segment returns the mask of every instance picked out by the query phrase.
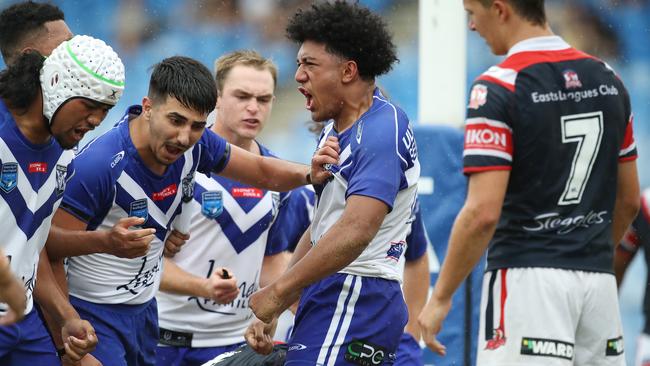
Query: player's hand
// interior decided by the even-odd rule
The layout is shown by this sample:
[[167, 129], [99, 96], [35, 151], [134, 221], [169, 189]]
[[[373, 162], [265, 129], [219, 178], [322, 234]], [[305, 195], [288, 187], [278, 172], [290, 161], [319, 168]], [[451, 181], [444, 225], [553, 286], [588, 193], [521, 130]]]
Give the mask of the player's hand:
[[328, 180], [333, 175], [326, 167], [329, 165], [339, 165], [339, 151], [340, 149], [337, 137], [329, 136], [323, 146], [314, 153], [311, 163], [311, 179], [313, 184], [321, 184]]
[[11, 271], [8, 258], [4, 255], [0, 253], [0, 302], [6, 303], [9, 307], [5, 315], [0, 317], [0, 325], [4, 326], [9, 325], [21, 320], [24, 316], [27, 301], [25, 291], [24, 285], [15, 277]]
[[98, 339], [92, 326], [88, 321], [76, 318], [66, 320], [62, 329], [62, 338], [64, 343], [65, 355], [72, 361], [79, 361], [87, 354], [93, 351], [97, 345]]
[[174, 257], [176, 253], [180, 251], [182, 247], [190, 237], [189, 232], [188, 234], [184, 234], [180, 232], [175, 229], [173, 229], [165, 242], [164, 256], [169, 258]]
[[274, 283], [259, 290], [249, 297], [249, 306], [252, 310], [257, 318], [266, 323], [271, 323], [274, 318], [278, 318], [282, 312], [291, 306], [294, 302], [298, 300], [300, 293], [282, 294], [278, 291], [276, 284]]
[[108, 234], [108, 244], [107, 253], [123, 258], [135, 258], [143, 256], [147, 254], [149, 250], [151, 241], [154, 239], [155, 229], [151, 228], [144, 228], [130, 229], [131, 227], [144, 224], [145, 219], [137, 217], [127, 217], [119, 220], [113, 227]]
[[236, 299], [239, 293], [239, 289], [237, 285], [237, 279], [233, 276], [231, 271], [226, 268], [219, 267], [215, 269], [210, 277], [206, 279], [205, 286], [206, 297], [211, 299], [220, 304], [226, 304], [231, 302]]
[[255, 318], [250, 324], [245, 333], [245, 339], [249, 346], [256, 352], [265, 355], [271, 354], [274, 345], [273, 338], [277, 324], [277, 318], [274, 318], [271, 323], [265, 323], [260, 320]]
[[418, 320], [421, 330], [423, 339], [428, 348], [434, 352], [442, 356], [446, 356], [446, 346], [445, 346], [437, 340], [435, 336], [440, 332], [444, 319], [446, 318], [451, 307], [451, 299], [442, 300], [432, 296], [419, 315]]
[[93, 356], [90, 354], [85, 355], [80, 361], [72, 361], [68, 356], [64, 355], [61, 360], [62, 362], [62, 366], [103, 366], [103, 364]]

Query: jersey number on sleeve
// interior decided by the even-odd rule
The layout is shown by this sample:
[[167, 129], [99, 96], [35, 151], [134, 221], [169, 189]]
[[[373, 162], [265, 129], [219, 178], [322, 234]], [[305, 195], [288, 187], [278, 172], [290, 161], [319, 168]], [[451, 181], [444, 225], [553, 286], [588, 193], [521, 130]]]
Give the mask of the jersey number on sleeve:
[[570, 115], [561, 117], [561, 122], [562, 142], [565, 144], [572, 143], [577, 143], [577, 147], [572, 162], [570, 174], [558, 203], [560, 205], [576, 204], [580, 202], [588, 180], [597, 157], [603, 134], [603, 115], [601, 111], [588, 113]]

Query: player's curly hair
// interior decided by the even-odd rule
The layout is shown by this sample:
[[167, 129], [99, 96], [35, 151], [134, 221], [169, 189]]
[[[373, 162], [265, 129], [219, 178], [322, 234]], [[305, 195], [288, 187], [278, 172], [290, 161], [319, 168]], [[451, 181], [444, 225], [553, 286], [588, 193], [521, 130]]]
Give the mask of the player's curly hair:
[[386, 25], [380, 16], [374, 14], [368, 9], [359, 5], [338, 0], [333, 2], [323, 2], [315, 4], [306, 10], [299, 9], [290, 20], [286, 30], [287, 38], [299, 44], [308, 41], [312, 41], [324, 44], [328, 52], [356, 62], [361, 77], [366, 80], [371, 80], [390, 71], [394, 62], [399, 61], [396, 55], [396, 49]]
[[37, 32], [47, 32], [44, 24], [51, 21], [64, 20], [64, 13], [55, 5], [48, 3], [38, 3], [31, 1], [26, 1], [11, 6], [7, 8], [0, 13], [0, 50], [4, 59], [6, 64], [11, 64], [17, 58], [21, 48], [21, 44], [26, 39]]
[[40, 76], [40, 70], [42, 67], [45, 59], [38, 51], [29, 51], [22, 54], [16, 59], [12, 65], [0, 72], [0, 96], [9, 107], [25, 112], [41, 91]]
[[217, 98], [217, 88], [216, 83], [210, 71], [201, 63], [191, 58], [182, 56], [175, 56], [164, 59], [154, 66], [149, 85], [148, 97], [157, 102], [163, 102], [167, 96], [175, 97], [183, 106], [196, 111], [207, 114], [214, 110]]

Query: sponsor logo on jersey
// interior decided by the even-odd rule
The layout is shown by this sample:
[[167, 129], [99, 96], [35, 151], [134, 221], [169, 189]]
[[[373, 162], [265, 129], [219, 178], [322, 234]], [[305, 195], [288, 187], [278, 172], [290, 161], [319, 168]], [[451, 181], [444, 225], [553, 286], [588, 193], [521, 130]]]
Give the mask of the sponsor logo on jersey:
[[114, 155], [111, 162], [110, 167], [113, 168], [122, 160], [125, 154], [124, 151], [120, 151], [120, 152]]
[[486, 346], [485, 349], [488, 350], [494, 350], [506, 344], [507, 339], [505, 335], [505, 331], [502, 329], [498, 328], [493, 330], [493, 337], [486, 342]]
[[363, 120], [360, 120], [357, 126], [356, 136], [356, 140], [360, 145], [362, 136], [363, 130]]
[[465, 154], [476, 151], [480, 154], [484, 154], [488, 151], [492, 151], [506, 159], [511, 160], [513, 149], [512, 134], [510, 129], [505, 123], [497, 121], [485, 121], [480, 119], [474, 120], [468, 119], [465, 129], [465, 140], [464, 144]]
[[563, 217], [556, 213], [547, 213], [539, 215], [534, 218], [534, 226], [523, 226], [524, 230], [535, 232], [542, 231], [551, 231], [556, 230], [557, 234], [567, 234], [579, 228], [588, 228], [593, 225], [601, 224], [605, 222], [605, 217], [608, 212], [604, 211], [596, 212], [590, 211], [585, 215], [579, 215], [572, 217]]
[[613, 85], [601, 84], [599, 87], [585, 90], [578, 90], [567, 92], [560, 90], [548, 92], [531, 92], [531, 99], [533, 103], [540, 103], [559, 102], [572, 100], [577, 103], [578, 103], [584, 100], [604, 96], [618, 96], [620, 91]]
[[569, 69], [563, 72], [563, 76], [565, 80], [565, 88], [568, 89], [577, 88], [581, 88], [582, 84], [577, 73], [573, 70]]
[[345, 360], [356, 365], [364, 366], [381, 365], [387, 356], [387, 352], [385, 348], [371, 343], [364, 340], [353, 340], [348, 344], [344, 358]]
[[257, 188], [249, 187], [235, 187], [231, 189], [231, 194], [233, 198], [262, 198], [264, 194], [263, 190]]
[[574, 352], [574, 345], [571, 343], [550, 339], [533, 338], [523, 337], [522, 341], [520, 354], [524, 355], [537, 356], [544, 356], [560, 358], [572, 361]]
[[146, 221], [148, 218], [148, 206], [147, 199], [140, 199], [132, 202], [131, 201], [129, 212], [129, 216], [132, 217], [138, 217], [142, 218]]
[[487, 86], [480, 84], [475, 84], [470, 93], [470, 100], [468, 106], [469, 109], [478, 109], [485, 104], [487, 100], [488, 90]]
[[201, 194], [201, 213], [205, 216], [210, 219], [215, 219], [222, 213], [223, 209], [223, 196], [221, 191], [206, 191]]
[[6, 193], [11, 192], [17, 185], [17, 180], [18, 176], [17, 172], [18, 168], [18, 164], [14, 162], [8, 163], [2, 163], [2, 169], [0, 173], [0, 189]]
[[405, 241], [402, 241], [398, 242], [391, 242], [390, 245], [389, 249], [388, 249], [386, 258], [392, 259], [393, 260], [398, 261], [404, 251], [404, 250], [406, 246], [406, 242]]
[[193, 198], [194, 192], [194, 171], [190, 171], [182, 180], [182, 202], [186, 203], [190, 202]]
[[177, 186], [174, 182], [172, 184], [164, 188], [160, 191], [158, 192], [154, 192], [152, 195], [152, 199], [155, 201], [160, 201], [164, 200], [164, 199], [174, 195], [177, 193]]
[[617, 356], [623, 354], [624, 350], [624, 345], [623, 338], [622, 336], [617, 338], [607, 340], [606, 349], [606, 356]]
[[47, 173], [47, 163], [43, 162], [34, 162], [29, 164], [28, 168], [28, 172], [31, 173]]
[[402, 141], [410, 155], [412, 161], [416, 160], [418, 155], [417, 150], [417, 146], [415, 141], [414, 134], [410, 125], [411, 124], [409, 124], [404, 137], [403, 136]]
[[293, 343], [289, 345], [288, 350], [289, 351], [299, 351], [303, 350], [307, 348], [305, 345], [298, 343]]
[[58, 196], [62, 195], [65, 189], [67, 181], [66, 180], [67, 170], [67, 166], [57, 164], [56, 167], [56, 184], [55, 191]]

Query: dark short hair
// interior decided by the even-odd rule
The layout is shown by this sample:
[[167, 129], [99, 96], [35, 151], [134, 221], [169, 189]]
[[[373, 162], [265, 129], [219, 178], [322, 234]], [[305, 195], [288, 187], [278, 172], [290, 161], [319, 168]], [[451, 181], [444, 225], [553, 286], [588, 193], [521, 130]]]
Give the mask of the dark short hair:
[[9, 107], [22, 111], [18, 113], [25, 113], [29, 107], [41, 91], [40, 76], [40, 71], [44, 62], [44, 58], [36, 51], [31, 50], [27, 52], [20, 54], [13, 64], [0, 72], [0, 96]]
[[[507, 0], [512, 6], [515, 11], [522, 17], [527, 20], [536, 25], [543, 25], [547, 22], [544, 4], [545, 0]], [[480, 0], [480, 1], [484, 7], [488, 7], [492, 4], [494, 0]]]
[[175, 97], [182, 105], [190, 109], [206, 114], [211, 112], [215, 108], [217, 96], [217, 89], [215, 81], [207, 67], [195, 60], [187, 57], [179, 56], [175, 56], [164, 59], [154, 66], [149, 85], [148, 97], [154, 101], [160, 102], [165, 100], [167, 96]]
[[11, 63], [18, 55], [22, 47], [22, 43], [36, 32], [44, 32], [46, 29], [44, 24], [51, 21], [64, 20], [64, 13], [55, 5], [48, 3], [38, 3], [31, 1], [26, 1], [11, 6], [7, 8], [0, 13], [0, 51], [4, 59], [7, 64]]
[[360, 75], [363, 79], [370, 80], [391, 70], [393, 64], [397, 61], [396, 48], [388, 31], [386, 24], [381, 17], [373, 13], [368, 9], [357, 4], [352, 4], [338, 0], [333, 2], [323, 2], [315, 4], [306, 10], [299, 9], [290, 20], [286, 32], [289, 39], [299, 44], [308, 41], [324, 44], [328, 52], [356, 62]]

